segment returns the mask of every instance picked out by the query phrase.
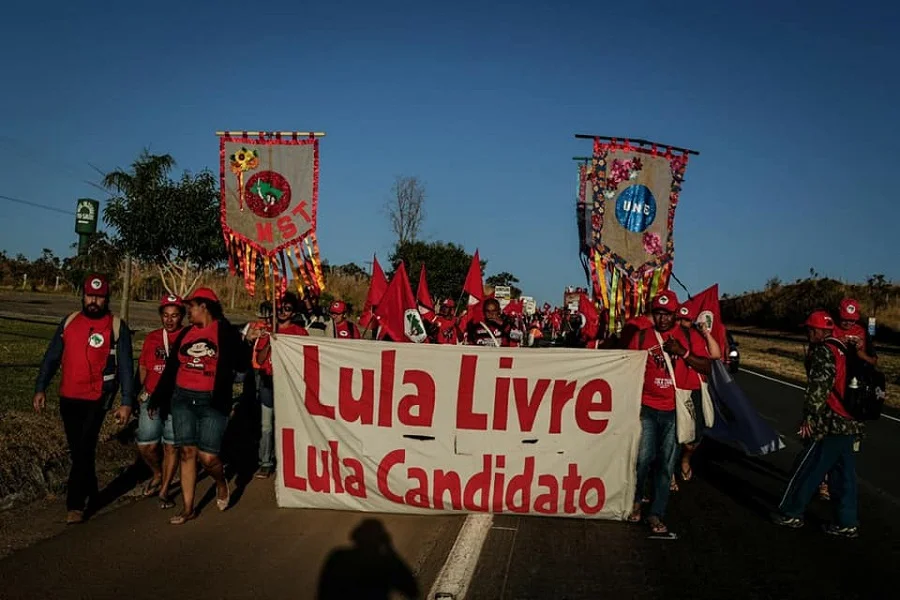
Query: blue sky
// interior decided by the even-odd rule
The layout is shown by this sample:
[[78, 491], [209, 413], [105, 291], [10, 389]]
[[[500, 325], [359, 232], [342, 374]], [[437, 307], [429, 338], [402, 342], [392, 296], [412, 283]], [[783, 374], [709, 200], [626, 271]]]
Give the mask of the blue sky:
[[[322, 252], [332, 263], [369, 261], [373, 251], [386, 260], [393, 238], [382, 209], [395, 174], [417, 175], [427, 183], [426, 238], [460, 243], [489, 261], [487, 272], [513, 271], [527, 293], [560, 304], [564, 285], [583, 284], [573, 212], [576, 187], [574, 156], [590, 154], [591, 142], [572, 138], [575, 133], [627, 135], [698, 149], [702, 155], [691, 160], [676, 219], [676, 275], [695, 292], [717, 281], [725, 293], [760, 288], [771, 275], [790, 281], [810, 271], [856, 282], [875, 272], [900, 279], [891, 247], [900, 221], [895, 178], [900, 162], [899, 9], [891, 3], [783, 2], [577, 2], [273, 2], [91, 3], [89, 7], [59, 2], [15, 3], [5, 8], [0, 33], [5, 57], [0, 109], [5, 160], [0, 161], [0, 194], [73, 210], [76, 197], [104, 197], [86, 182], [100, 179], [88, 162], [104, 170], [128, 165], [144, 147], [173, 154], [182, 169], [218, 168], [216, 129], [323, 130], [319, 227]], [[72, 217], [1, 201], [0, 248], [34, 257], [46, 246], [65, 256], [75, 238]]]

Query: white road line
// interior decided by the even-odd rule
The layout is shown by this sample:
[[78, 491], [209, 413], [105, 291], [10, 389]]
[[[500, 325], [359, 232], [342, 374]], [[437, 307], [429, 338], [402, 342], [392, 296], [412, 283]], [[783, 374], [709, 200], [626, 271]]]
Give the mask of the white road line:
[[769, 376], [748, 369], [741, 367], [740, 371], [759, 377], [763, 379], [778, 383], [798, 390], [805, 391], [804, 387]]
[[[763, 379], [778, 383], [798, 390], [805, 391], [804, 387], [785, 381], [759, 373], [745, 368], [740, 368], [740, 371], [759, 377]], [[900, 422], [900, 418], [882, 412], [881, 417], [883, 417], [896, 422]]]
[[474, 573], [483, 544], [493, 524], [493, 515], [489, 513], [473, 513], [468, 515], [457, 537], [445, 563], [441, 569], [427, 597], [428, 600], [443, 598], [455, 600], [460, 600], [464, 598]]

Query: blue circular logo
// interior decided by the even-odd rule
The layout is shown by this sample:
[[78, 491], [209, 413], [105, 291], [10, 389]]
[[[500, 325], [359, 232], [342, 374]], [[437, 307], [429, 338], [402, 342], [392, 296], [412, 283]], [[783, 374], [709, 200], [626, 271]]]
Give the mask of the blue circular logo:
[[618, 222], [629, 231], [637, 233], [644, 232], [655, 220], [657, 207], [655, 199], [650, 189], [644, 185], [632, 185], [621, 192], [616, 201], [615, 212]]

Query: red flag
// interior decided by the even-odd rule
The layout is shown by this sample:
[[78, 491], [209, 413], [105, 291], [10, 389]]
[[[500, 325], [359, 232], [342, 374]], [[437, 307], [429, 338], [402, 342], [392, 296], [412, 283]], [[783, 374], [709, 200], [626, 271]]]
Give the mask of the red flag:
[[416, 298], [419, 312], [424, 318], [430, 320], [435, 317], [434, 304], [427, 285], [426, 270], [424, 263], [422, 263], [418, 282]]
[[373, 324], [374, 314], [374, 309], [378, 304], [386, 292], [388, 285], [385, 275], [376, 257], [373, 257], [373, 271], [362, 314], [359, 320], [359, 325], [368, 330]]
[[579, 313], [584, 316], [584, 321], [582, 325], [581, 334], [582, 340], [586, 342], [596, 339], [599, 329], [600, 315], [595, 305], [585, 293], [579, 294]]
[[697, 316], [696, 322], [705, 322], [710, 328], [713, 337], [719, 345], [724, 356], [727, 355], [728, 349], [726, 334], [726, 330], [721, 318], [718, 290], [718, 285], [716, 284], [683, 303], [686, 306], [691, 307]]
[[476, 249], [465, 280], [463, 290], [469, 295], [468, 304], [470, 306], [480, 303], [484, 298], [484, 289], [479, 254], [478, 250]]
[[404, 263], [401, 261], [383, 296], [374, 311], [379, 325], [379, 339], [386, 334], [395, 342], [415, 342], [420, 343], [426, 340], [427, 336], [422, 318], [417, 309]]

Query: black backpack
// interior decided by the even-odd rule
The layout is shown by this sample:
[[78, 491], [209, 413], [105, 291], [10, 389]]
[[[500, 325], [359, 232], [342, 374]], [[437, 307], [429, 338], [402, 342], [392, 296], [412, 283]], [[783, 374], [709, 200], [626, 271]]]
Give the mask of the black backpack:
[[884, 374], [872, 365], [859, 358], [855, 348], [845, 346], [837, 340], [830, 339], [825, 342], [835, 348], [845, 357], [846, 365], [846, 379], [844, 389], [835, 391], [841, 404], [856, 421], [867, 421], [876, 420], [880, 417], [886, 397], [886, 378]]

